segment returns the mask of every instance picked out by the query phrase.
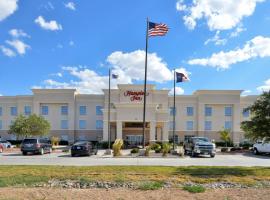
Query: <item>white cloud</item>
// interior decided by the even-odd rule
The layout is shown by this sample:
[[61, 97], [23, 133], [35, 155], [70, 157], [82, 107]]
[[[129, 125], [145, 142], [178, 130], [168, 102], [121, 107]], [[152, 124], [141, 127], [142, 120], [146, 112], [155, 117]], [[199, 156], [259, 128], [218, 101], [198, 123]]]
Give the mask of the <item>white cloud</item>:
[[62, 30], [62, 28], [61, 24], [58, 24], [55, 20], [47, 21], [49, 22], [45, 21], [45, 19], [41, 16], [40, 16], [35, 19], [35, 23], [39, 25], [42, 28], [46, 30], [56, 31], [61, 30]]
[[251, 90], [244, 90], [241, 95], [242, 96], [246, 96], [252, 92]]
[[1, 93], [0, 96], [3, 96]]
[[6, 43], [13, 47], [15, 49], [16, 49], [17, 52], [21, 55], [25, 54], [26, 50], [31, 48], [30, 47], [30, 46], [26, 44], [22, 41], [17, 39], [15, 39], [11, 41], [9, 40], [7, 40]]
[[13, 37], [17, 38], [22, 37], [28, 37], [29, 39], [30, 36], [22, 30], [20, 29], [11, 29], [9, 32], [9, 34]]
[[[184, 89], [183, 89], [180, 87], [175, 87], [175, 93], [176, 95], [180, 95], [184, 94]], [[169, 95], [174, 95], [174, 88], [173, 88], [169, 91]]]
[[269, 79], [265, 81], [264, 84], [264, 85], [257, 87], [257, 90], [262, 92], [265, 91], [269, 91], [270, 89], [270, 79]]
[[0, 21], [4, 20], [6, 18], [12, 14], [17, 10], [18, 6], [17, 4], [18, 0], [0, 0]]
[[67, 8], [74, 11], [76, 10], [76, 7], [74, 2], [69, 2], [65, 4], [64, 4], [66, 8]]
[[69, 41], [69, 45], [72, 46], [74, 46], [75, 42], [74, 44], [74, 41], [70, 40], [72, 41]]
[[11, 49], [4, 46], [0, 46], [0, 48], [3, 54], [9, 57], [15, 57], [16, 55], [16, 53]]
[[241, 25], [237, 27], [230, 35], [231, 38], [239, 36], [240, 33], [247, 30], [245, 29], [247, 28], [245, 28]]
[[184, 12], [185, 14], [183, 18], [185, 25], [190, 29], [195, 29], [198, 20], [205, 19], [210, 30], [226, 30], [231, 29], [235, 27], [240, 24], [244, 17], [250, 16], [254, 13], [256, 6], [257, 2], [262, 2], [265, 0], [206, 0], [193, 0], [192, 6], [186, 6], [183, 1], [178, 1], [176, 4], [176, 9], [181, 12]]
[[[44, 82], [45, 88], [76, 88], [82, 93], [91, 93], [98, 94], [102, 93], [102, 89], [108, 88], [108, 75], [101, 75], [90, 69], [86, 67], [78, 66], [65, 66], [61, 69], [66, 72], [77, 80], [75, 82], [74, 80], [63, 82], [49, 79]], [[144, 80], [144, 66], [145, 52], [140, 50], [139, 50], [128, 53], [118, 52], [114, 52], [107, 57], [107, 61], [109, 65], [113, 68], [112, 73], [118, 74], [119, 78], [115, 80], [114, 78], [112, 81], [112, 88], [116, 88], [117, 84], [130, 84], [134, 81], [140, 81]], [[149, 53], [148, 58], [148, 81], [155, 81], [160, 83], [173, 80], [173, 71], [170, 70], [165, 62], [159, 57], [154, 53]], [[179, 68], [175, 70], [187, 74], [191, 74], [184, 68]]]
[[206, 45], [211, 42], [214, 42], [215, 45], [225, 45], [227, 43], [227, 39], [221, 39], [219, 35], [220, 33], [220, 31], [216, 31], [215, 35], [211, 38], [205, 41], [204, 45]]
[[249, 60], [253, 58], [259, 57], [261, 58], [270, 56], [270, 38], [261, 36], [256, 36], [256, 37], [246, 43], [243, 48], [237, 48], [237, 49], [226, 52], [222, 51], [221, 52], [212, 54], [211, 57], [206, 58], [194, 59], [188, 61], [188, 64], [193, 65], [197, 65], [208, 66], [213, 67], [219, 69], [228, 69], [231, 64], [233, 64]]

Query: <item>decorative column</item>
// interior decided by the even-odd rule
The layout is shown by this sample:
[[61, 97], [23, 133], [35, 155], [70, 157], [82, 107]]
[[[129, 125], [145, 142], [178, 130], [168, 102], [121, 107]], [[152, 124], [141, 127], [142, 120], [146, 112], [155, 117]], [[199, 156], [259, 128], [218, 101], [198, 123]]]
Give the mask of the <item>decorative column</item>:
[[153, 143], [157, 140], [155, 140], [156, 126], [156, 121], [151, 121], [150, 124], [150, 143]]
[[205, 104], [200, 103], [196, 104], [198, 105], [197, 112], [197, 126], [198, 136], [204, 136], [204, 123], [205, 119], [204, 114]]
[[169, 141], [168, 128], [168, 122], [164, 122], [163, 126], [162, 137], [162, 142], [168, 142]]
[[103, 137], [102, 141], [108, 141], [108, 122], [109, 121], [105, 120], [103, 122]]
[[239, 145], [241, 138], [240, 133], [241, 135], [240, 130], [241, 132], [240, 125], [240, 117], [241, 113], [240, 104], [238, 103], [233, 105], [233, 113], [232, 124], [233, 122], [232, 131], [232, 135], [233, 143], [237, 145]]
[[123, 139], [122, 132], [122, 121], [117, 121], [116, 125], [117, 123], [117, 137], [115, 138], [119, 139]]

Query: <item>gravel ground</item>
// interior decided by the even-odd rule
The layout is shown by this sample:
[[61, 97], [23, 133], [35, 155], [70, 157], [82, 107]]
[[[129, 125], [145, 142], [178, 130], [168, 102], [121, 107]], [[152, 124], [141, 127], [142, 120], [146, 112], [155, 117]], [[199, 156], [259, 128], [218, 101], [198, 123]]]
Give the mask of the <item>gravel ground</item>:
[[27, 199], [35, 200], [39, 199], [48, 200], [62, 199], [69, 200], [74, 199], [87, 200], [91, 199], [100, 200], [106, 199], [107, 200], [129, 200], [133, 199], [140, 200], [184, 200], [188, 199], [201, 200], [255, 200], [269, 200], [270, 189], [218, 189], [208, 190], [203, 193], [194, 194], [184, 191], [180, 189], [167, 189], [151, 191], [145, 191], [126, 189], [108, 189], [110, 190], [102, 189], [59, 189], [37, 188], [0, 188], [0, 200], [29, 200]]

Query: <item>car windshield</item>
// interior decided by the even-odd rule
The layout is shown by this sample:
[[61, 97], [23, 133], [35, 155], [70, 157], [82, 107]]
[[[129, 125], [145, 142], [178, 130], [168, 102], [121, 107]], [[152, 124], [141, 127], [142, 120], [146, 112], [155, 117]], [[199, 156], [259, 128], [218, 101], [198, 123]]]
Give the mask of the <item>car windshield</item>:
[[37, 143], [37, 139], [24, 139], [23, 143], [26, 144], [33, 144]]
[[74, 143], [74, 145], [86, 145], [88, 143], [84, 141], [82, 141]]
[[0, 141], [0, 143], [7, 143], [7, 141], [2, 141], [4, 140]]
[[201, 137], [197, 137], [199, 138], [194, 138], [192, 139], [196, 142], [209, 142], [209, 139], [207, 138]]

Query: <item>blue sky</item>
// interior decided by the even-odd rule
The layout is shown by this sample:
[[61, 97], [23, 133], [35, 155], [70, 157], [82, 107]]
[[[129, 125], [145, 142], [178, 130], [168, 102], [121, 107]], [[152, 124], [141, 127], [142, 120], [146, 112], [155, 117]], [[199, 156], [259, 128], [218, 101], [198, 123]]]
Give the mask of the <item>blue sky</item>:
[[193, 1], [185, 0], [138, 0], [134, 1], [118, 0], [107, 1], [103, 0], [79, 1], [49, 0], [0, 0], [0, 95], [14, 95], [31, 94], [31, 88], [71, 88], [75, 87], [82, 93], [100, 93], [102, 88], [108, 88], [108, 67], [112, 68], [114, 72], [119, 74], [119, 79], [112, 82], [113, 88], [118, 83], [143, 83], [146, 16], [152, 21], [165, 23], [171, 28], [165, 37], [154, 37], [149, 39], [149, 64], [148, 83], [154, 83], [159, 88], [171, 89], [173, 85], [173, 77], [172, 70], [175, 68], [188, 74], [191, 81], [177, 84], [177, 94], [190, 94], [199, 89], [243, 89], [245, 95], [261, 93], [261, 90], [270, 90], [270, 12], [270, 0], [197, 0]]

